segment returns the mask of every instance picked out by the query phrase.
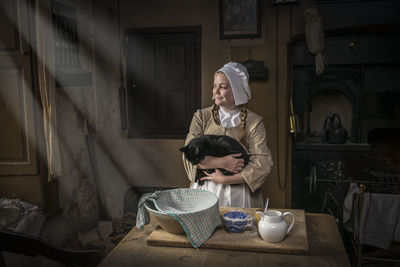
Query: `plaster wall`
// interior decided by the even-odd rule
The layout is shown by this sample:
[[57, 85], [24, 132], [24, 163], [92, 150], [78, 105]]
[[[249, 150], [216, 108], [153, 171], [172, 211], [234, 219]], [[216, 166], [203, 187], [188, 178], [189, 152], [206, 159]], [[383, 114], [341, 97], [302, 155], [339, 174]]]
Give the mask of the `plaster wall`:
[[[56, 99], [57, 121], [62, 164], [62, 175], [57, 179], [58, 187], [59, 206], [63, 210], [60, 215], [50, 218], [46, 222], [41, 233], [41, 237], [55, 244], [63, 245], [77, 239], [79, 233], [85, 232], [96, 226], [99, 220], [99, 196], [97, 190], [97, 181], [91, 165], [90, 149], [89, 144], [90, 137], [88, 131], [88, 125], [93, 123], [92, 116], [95, 108], [95, 101], [88, 101], [94, 99], [95, 91], [93, 86], [82, 86], [78, 87], [56, 87]], [[64, 1], [66, 4], [73, 5], [77, 11], [79, 43], [80, 47], [80, 62], [83, 69], [93, 72], [93, 59], [92, 38], [90, 33], [92, 29], [91, 12], [91, 1]]]
[[[117, 5], [112, 1], [103, 1], [93, 9], [93, 26], [95, 54], [96, 121], [98, 138], [97, 153], [102, 185], [109, 209], [113, 217], [121, 217], [123, 198], [124, 194], [130, 186], [151, 186], [184, 187], [189, 185], [182, 163], [181, 154], [178, 149], [183, 145], [184, 140], [153, 139], [129, 139], [120, 128], [120, 122], [118, 89], [120, 85]], [[262, 46], [258, 49], [266, 49], [265, 40], [265, 24], [263, 19], [262, 27], [262, 38], [238, 40], [220, 40], [218, 27], [219, 23], [219, 13], [218, 1], [207, 0], [203, 1], [181, 1], [177, 0], [165, 1], [120, 1], [121, 30], [128, 28], [163, 27], [192, 26], [201, 26], [201, 107], [211, 106], [211, 87], [214, 72], [225, 63], [233, 59], [232, 48], [244, 46], [251, 47]], [[276, 110], [269, 110], [270, 106], [264, 106], [264, 98], [259, 98], [259, 93], [255, 93], [252, 106], [256, 111], [262, 111], [261, 115]], [[265, 83], [258, 85], [258, 91], [265, 91]], [[265, 122], [271, 129], [275, 127], [273, 123]], [[263, 18], [267, 7], [263, 5]]]
[[[219, 10], [218, 1], [212, 0], [197, 1], [193, 0], [182, 1], [178, 0], [119, 1], [120, 13], [118, 18], [118, 1], [109, 0], [99, 1], [72, 1], [78, 8], [81, 65], [93, 73], [93, 85], [81, 88], [65, 88], [60, 91], [59, 103], [64, 174], [60, 181], [60, 201], [64, 209], [70, 210], [78, 200], [95, 210], [99, 195], [112, 218], [121, 218], [123, 210], [124, 193], [132, 186], [149, 186], [186, 187], [189, 183], [183, 168], [179, 149], [185, 140], [151, 139], [129, 139], [120, 128], [119, 99], [118, 90], [120, 86], [120, 56], [119, 31], [127, 28], [201, 26], [201, 106], [206, 107], [212, 104], [211, 97], [211, 85], [215, 70], [230, 60], [243, 61], [249, 59], [262, 60], [269, 71], [269, 79], [265, 82], [251, 83], [253, 98], [250, 103], [250, 108], [264, 117], [268, 138], [268, 144], [273, 154], [274, 166], [263, 189], [264, 195], [271, 197], [271, 207], [290, 207], [290, 149], [291, 137], [288, 133], [287, 122], [288, 99], [291, 85], [290, 74], [290, 50], [288, 46], [292, 37], [304, 32], [303, 19], [298, 6], [294, 5], [273, 6], [269, 1], [262, 1], [262, 38], [251, 39], [219, 40]], [[319, 9], [326, 29], [393, 22], [394, 15], [381, 9], [389, 10], [396, 5], [394, 1], [386, 1], [385, 9], [379, 1], [364, 5], [362, 3], [352, 4], [353, 15], [345, 20], [337, 20], [337, 15], [347, 8], [341, 4], [320, 5]], [[77, 194], [85, 183], [90, 199], [79, 198]], [[389, 14], [384, 17], [377, 15], [371, 11], [378, 9]], [[90, 156], [88, 152], [88, 138], [93, 147], [94, 155]], [[87, 125], [93, 127], [94, 132], [88, 133]], [[364, 17], [359, 14], [370, 14]]]

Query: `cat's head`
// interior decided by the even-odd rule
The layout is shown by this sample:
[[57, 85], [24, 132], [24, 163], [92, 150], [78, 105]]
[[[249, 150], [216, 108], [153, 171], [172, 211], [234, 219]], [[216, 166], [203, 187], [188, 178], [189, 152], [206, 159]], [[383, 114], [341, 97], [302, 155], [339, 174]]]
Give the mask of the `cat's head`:
[[195, 142], [189, 142], [189, 144], [181, 148], [180, 147], [180, 151], [184, 153], [187, 160], [193, 164], [193, 165], [197, 165], [205, 156], [204, 150], [205, 152], [205, 150], [202, 144], [199, 144]]

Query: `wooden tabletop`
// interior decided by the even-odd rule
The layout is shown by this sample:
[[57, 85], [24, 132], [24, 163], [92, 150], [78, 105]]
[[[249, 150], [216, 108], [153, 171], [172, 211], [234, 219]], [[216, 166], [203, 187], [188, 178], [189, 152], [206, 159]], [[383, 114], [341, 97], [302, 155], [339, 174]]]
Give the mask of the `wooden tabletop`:
[[[295, 221], [294, 225], [290, 232], [282, 242], [276, 243], [272, 243], [264, 241], [259, 234], [257, 223], [256, 208], [223, 207], [219, 207], [221, 218], [226, 213], [232, 211], [240, 211], [250, 215], [253, 220], [251, 224], [244, 232], [238, 233], [231, 233], [224, 229], [223, 224], [216, 228], [213, 234], [205, 243], [201, 244], [200, 248], [223, 249], [228, 249], [241, 251], [260, 252], [295, 254], [308, 254], [309, 250], [305, 216], [304, 210], [298, 209], [278, 209], [283, 212], [289, 211], [294, 215]], [[147, 244], [154, 245], [193, 248], [186, 234], [172, 234], [165, 231], [161, 228], [156, 228], [147, 238]], [[286, 216], [285, 220], [288, 226], [291, 222], [291, 216]]]
[[151, 246], [146, 243], [146, 239], [156, 227], [156, 224], [149, 224], [141, 231], [134, 227], [125, 237], [106, 257], [98, 266], [102, 267], [111, 266], [172, 266], [176, 267], [181, 266], [228, 266], [232, 267], [239, 266], [335, 266], [350, 266], [340, 235], [333, 216], [322, 214], [306, 213], [306, 219], [309, 248], [309, 252], [307, 255], [283, 254], [260, 252], [252, 252], [216, 249], [203, 249], [155, 246]]

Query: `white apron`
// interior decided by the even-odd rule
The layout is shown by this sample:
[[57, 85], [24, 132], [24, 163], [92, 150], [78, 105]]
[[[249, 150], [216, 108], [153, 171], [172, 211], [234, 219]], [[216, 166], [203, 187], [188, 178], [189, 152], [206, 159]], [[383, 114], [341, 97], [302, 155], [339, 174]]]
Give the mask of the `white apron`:
[[[238, 207], [251, 208], [251, 197], [250, 190], [247, 184], [245, 183], [230, 185], [219, 184], [212, 181], [205, 181], [203, 185], [201, 186], [196, 183], [192, 184], [192, 188], [206, 190], [214, 193], [218, 196], [219, 200], [219, 205], [227, 207]], [[221, 126], [226, 128], [231, 127], [237, 126], [240, 122], [240, 110], [238, 109], [230, 111], [224, 111], [222, 107], [219, 110], [219, 114]]]
[[218, 196], [219, 200], [219, 206], [230, 207], [238, 207], [251, 208], [250, 192], [249, 188], [246, 183], [239, 184], [235, 185], [226, 185], [214, 183], [213, 181], [205, 181], [203, 185], [199, 186], [197, 182], [193, 184], [192, 188], [206, 190], [214, 193]]

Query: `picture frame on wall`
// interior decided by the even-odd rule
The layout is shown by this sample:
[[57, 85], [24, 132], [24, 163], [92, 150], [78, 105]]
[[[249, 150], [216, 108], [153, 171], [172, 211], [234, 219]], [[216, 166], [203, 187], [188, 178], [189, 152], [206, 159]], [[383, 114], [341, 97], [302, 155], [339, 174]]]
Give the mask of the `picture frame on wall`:
[[219, 0], [220, 39], [229, 39], [252, 38], [261, 38], [261, 4], [260, 0]]

